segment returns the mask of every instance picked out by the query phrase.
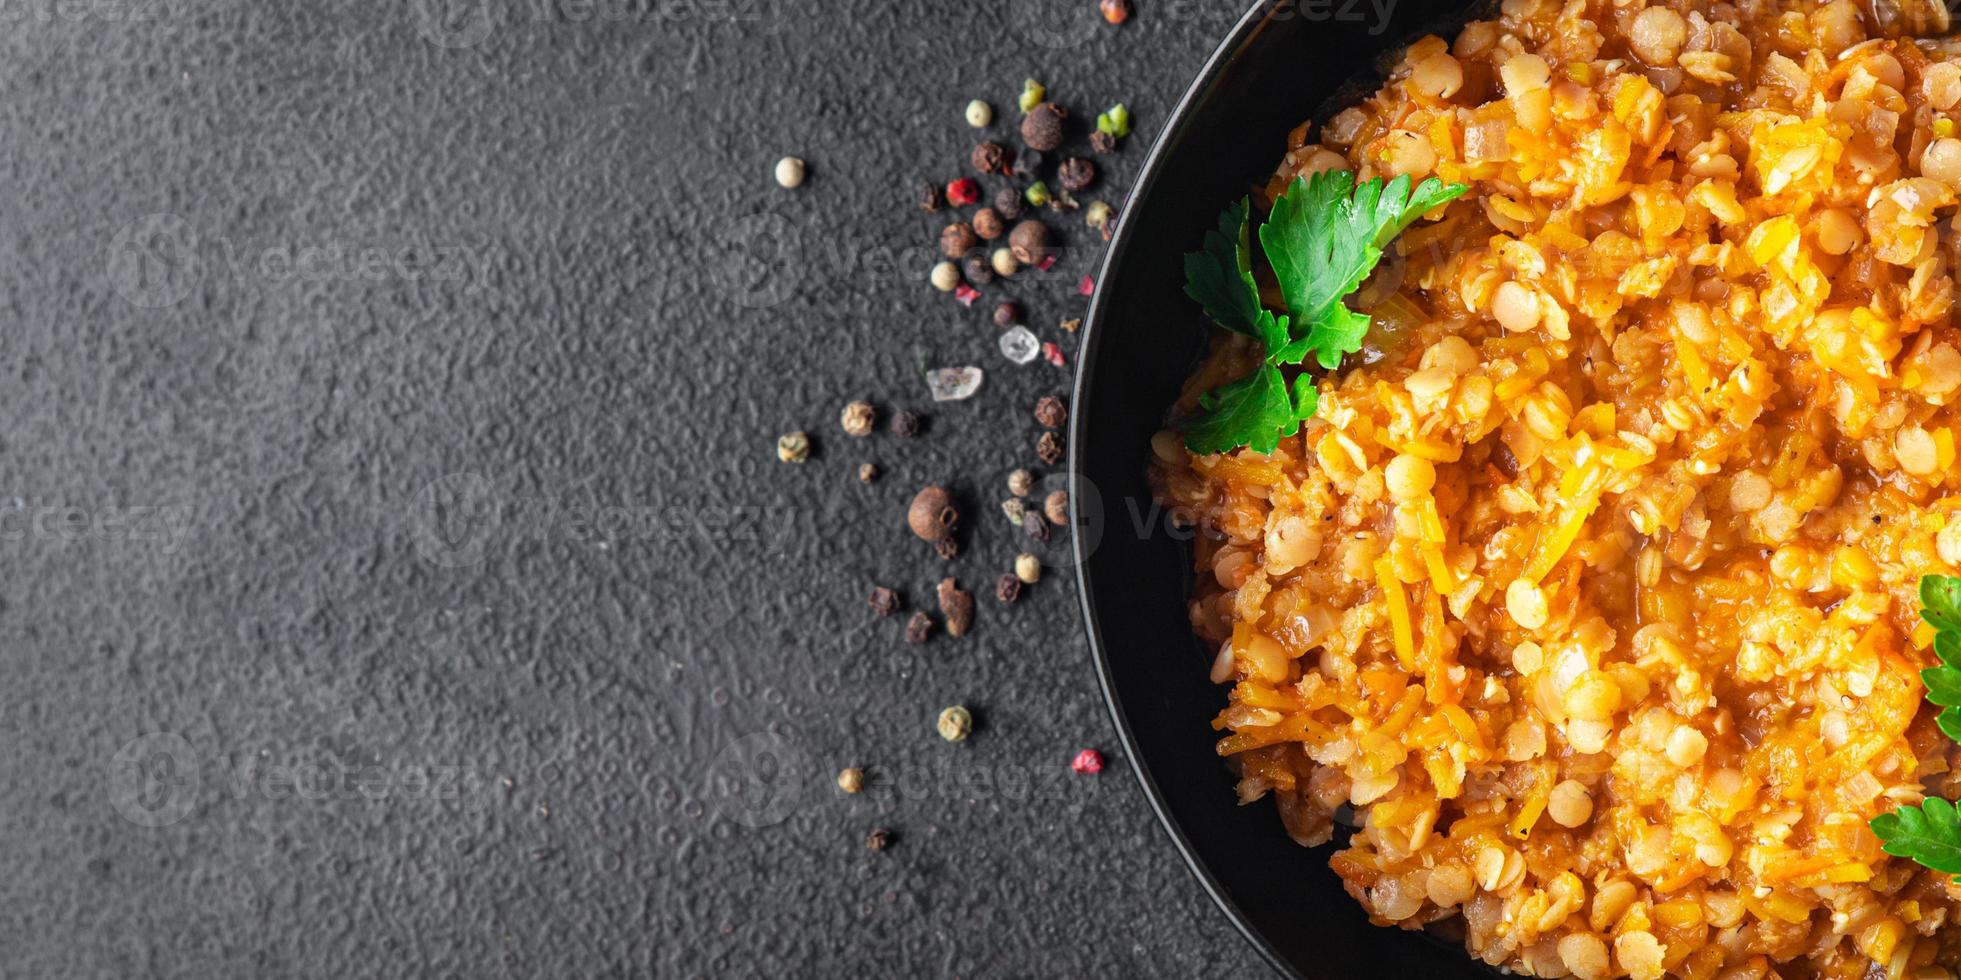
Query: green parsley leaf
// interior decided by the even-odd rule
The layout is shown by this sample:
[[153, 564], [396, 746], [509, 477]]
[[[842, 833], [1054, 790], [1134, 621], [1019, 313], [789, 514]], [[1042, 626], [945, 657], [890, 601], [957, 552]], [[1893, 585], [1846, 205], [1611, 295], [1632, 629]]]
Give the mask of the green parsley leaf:
[[1202, 251], [1185, 255], [1186, 294], [1201, 305], [1213, 320], [1229, 330], [1257, 337], [1256, 324], [1261, 308], [1258, 290], [1251, 271], [1247, 199], [1243, 199], [1221, 214], [1218, 229], [1206, 233]]
[[1882, 842], [1882, 850], [1891, 855], [1908, 858], [1930, 869], [1950, 874], [1961, 874], [1961, 817], [1951, 802], [1931, 796], [1918, 806], [1904, 806], [1871, 819], [1869, 826]]
[[1311, 352], [1323, 369], [1335, 369], [1345, 355], [1359, 349], [1370, 324], [1369, 316], [1348, 309], [1343, 301], [1375, 267], [1389, 241], [1425, 213], [1465, 193], [1467, 187], [1428, 179], [1413, 189], [1407, 175], [1385, 184], [1378, 178], [1356, 185], [1354, 173], [1338, 171], [1297, 179], [1280, 198], [1258, 236], [1290, 310], [1285, 316], [1264, 309], [1252, 271], [1249, 203], [1243, 199], [1221, 214], [1217, 229], [1206, 233], [1201, 251], [1185, 256], [1186, 291], [1221, 327], [1259, 340], [1264, 349], [1261, 366], [1251, 374], [1205, 395], [1199, 401], [1204, 414], [1185, 424], [1187, 448], [1198, 454], [1221, 452], [1244, 446], [1263, 453], [1274, 451], [1280, 438], [1295, 434], [1318, 407], [1318, 388], [1312, 377], [1296, 375], [1291, 388], [1280, 368], [1303, 363]]
[[[1920, 579], [1921, 618], [1936, 630], [1933, 649], [1941, 662], [1920, 672], [1930, 702], [1943, 708], [1935, 722], [1948, 739], [1961, 742], [1961, 578], [1928, 574]], [[1917, 807], [1904, 806], [1869, 820], [1869, 828], [1880, 838], [1885, 853], [1908, 858], [1936, 871], [1961, 875], [1961, 821], [1952, 802], [1930, 797]]]

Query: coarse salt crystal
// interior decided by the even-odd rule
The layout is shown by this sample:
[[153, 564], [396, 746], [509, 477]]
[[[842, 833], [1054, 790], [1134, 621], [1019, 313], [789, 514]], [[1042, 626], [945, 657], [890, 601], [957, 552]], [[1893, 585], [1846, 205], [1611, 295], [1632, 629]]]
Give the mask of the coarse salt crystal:
[[1041, 353], [1041, 346], [1034, 334], [1024, 326], [1017, 326], [1005, 331], [1001, 336], [999, 342], [1001, 353], [1015, 364], [1029, 364]]
[[972, 396], [982, 384], [984, 373], [981, 368], [968, 366], [941, 368], [927, 371], [926, 376], [933, 399], [940, 402], [962, 400]]

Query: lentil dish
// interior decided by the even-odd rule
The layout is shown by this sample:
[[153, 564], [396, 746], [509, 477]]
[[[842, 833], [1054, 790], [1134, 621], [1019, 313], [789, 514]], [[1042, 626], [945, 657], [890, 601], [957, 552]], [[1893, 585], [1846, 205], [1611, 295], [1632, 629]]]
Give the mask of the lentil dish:
[[[1961, 895], [1947, 876], [1883, 854], [1867, 820], [1898, 805], [1961, 790], [1917, 671], [1935, 662], [1914, 596], [1921, 575], [1961, 570], [1961, 476], [1954, 469], [1961, 388], [1961, 331], [1951, 318], [1961, 183], [1961, 52], [1940, 6], [1507, 0], [1494, 19], [1408, 46], [1377, 93], [1319, 125], [1303, 124], [1260, 201], [1270, 202], [1295, 176], [1334, 169], [1462, 182], [1471, 190], [1404, 232], [1351, 304], [1374, 318], [1365, 349], [1319, 383], [1319, 412], [1274, 451], [1191, 455], [1169, 430], [1154, 440], [1153, 487], [1198, 529], [1193, 627], [1219, 649], [1211, 679], [1232, 688], [1216, 724], [1243, 803], [1270, 796], [1294, 839], [1316, 846], [1353, 827], [1331, 865], [1376, 923], [1441, 933], [1486, 963], [1545, 978], [1955, 977], [1961, 946], [1947, 926]], [[1197, 395], [1258, 365], [1257, 347], [1221, 331], [1174, 414], [1196, 412]]]

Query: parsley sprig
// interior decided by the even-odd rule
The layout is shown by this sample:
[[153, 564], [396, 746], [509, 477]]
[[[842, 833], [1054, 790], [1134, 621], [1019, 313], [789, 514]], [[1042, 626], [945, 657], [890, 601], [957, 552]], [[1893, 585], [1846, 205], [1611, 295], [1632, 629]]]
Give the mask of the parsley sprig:
[[[1961, 578], [1936, 575], [1923, 576], [1919, 586], [1922, 619], [1935, 629], [1934, 646], [1939, 663], [1920, 672], [1929, 701], [1943, 709], [1935, 720], [1940, 730], [1952, 740], [1961, 741]], [[1868, 824], [1888, 854], [1908, 858], [1930, 869], [1950, 874], [1961, 874], [1961, 816], [1952, 802], [1931, 796], [1916, 806], [1902, 806], [1873, 818]]]
[[1184, 426], [1187, 448], [1202, 455], [1244, 447], [1268, 454], [1317, 410], [1319, 393], [1311, 374], [1301, 371], [1289, 385], [1282, 368], [1302, 364], [1311, 353], [1322, 369], [1336, 369], [1344, 356], [1359, 350], [1371, 319], [1343, 303], [1377, 265], [1387, 244], [1423, 214], [1466, 193], [1468, 187], [1428, 178], [1413, 188], [1407, 174], [1385, 183], [1378, 177], [1357, 185], [1353, 172], [1333, 171], [1297, 178], [1277, 200], [1257, 235], [1287, 309], [1283, 314], [1264, 309], [1252, 271], [1249, 202], [1243, 199], [1222, 213], [1217, 229], [1206, 234], [1201, 251], [1185, 256], [1186, 291], [1220, 327], [1257, 339], [1265, 351], [1260, 365], [1248, 375], [1200, 396], [1202, 413]]

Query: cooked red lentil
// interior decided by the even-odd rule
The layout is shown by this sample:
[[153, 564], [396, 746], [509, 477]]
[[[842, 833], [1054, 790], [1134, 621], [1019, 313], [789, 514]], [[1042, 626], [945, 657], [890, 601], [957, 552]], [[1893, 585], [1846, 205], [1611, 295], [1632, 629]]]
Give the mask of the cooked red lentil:
[[[1951, 317], [1961, 165], [1961, 47], [1926, 39], [1949, 28], [1939, 5], [1506, 0], [1499, 17], [1409, 47], [1385, 86], [1364, 103], [1295, 133], [1267, 200], [1298, 174], [1330, 169], [1460, 180], [1473, 191], [1406, 233], [1356, 300], [1375, 314], [1369, 346], [1320, 386], [1320, 413], [1275, 452], [1190, 457], [1169, 431], [1154, 442], [1160, 491], [1201, 525], [1193, 624], [1219, 647], [1211, 679], [1233, 687], [1216, 725], [1246, 801], [1272, 795], [1288, 831], [1305, 845], [1330, 841], [1337, 819], [1361, 823], [1332, 865], [1377, 922], [1458, 935], [1477, 958], [1530, 975], [1595, 978], [1952, 977], [1961, 952], [1946, 926], [1961, 895], [1945, 876], [1882, 854], [1866, 820], [1898, 803], [1961, 790], [1916, 670], [1933, 662], [1914, 592], [1921, 574], [1961, 569], [1961, 474], [1955, 471], [1961, 332]], [[1259, 349], [1222, 336], [1185, 400], [1251, 368]]]

